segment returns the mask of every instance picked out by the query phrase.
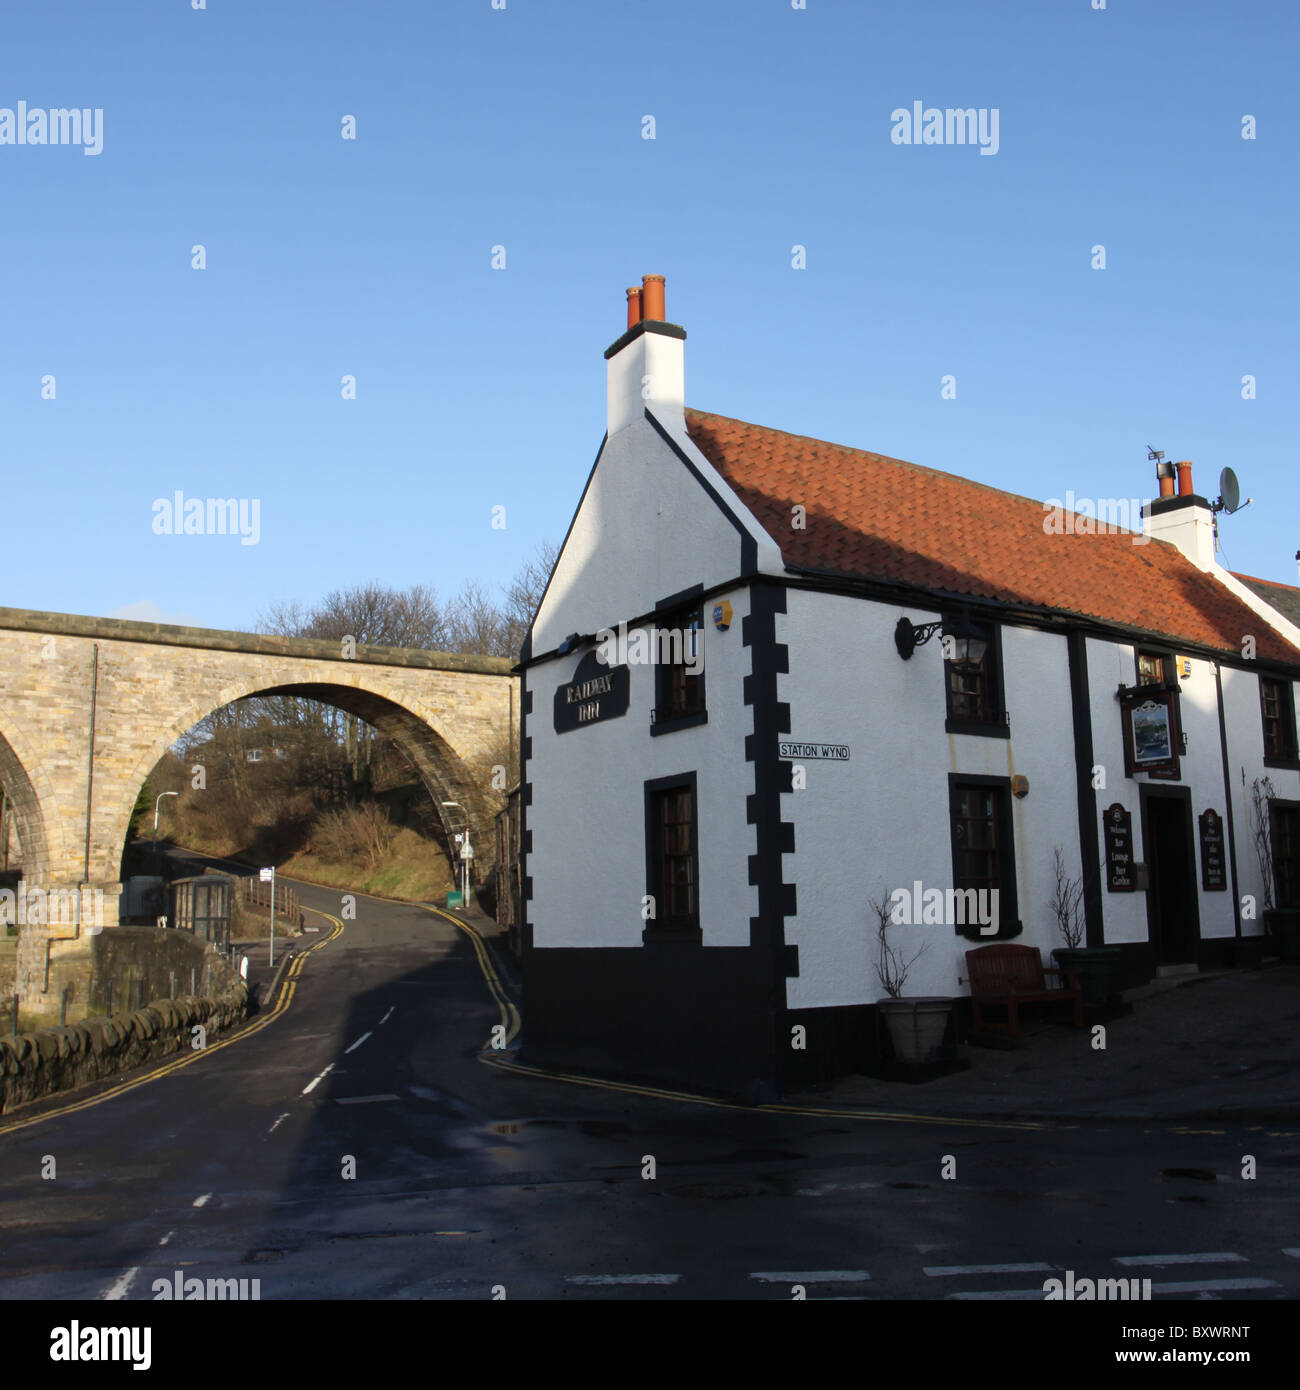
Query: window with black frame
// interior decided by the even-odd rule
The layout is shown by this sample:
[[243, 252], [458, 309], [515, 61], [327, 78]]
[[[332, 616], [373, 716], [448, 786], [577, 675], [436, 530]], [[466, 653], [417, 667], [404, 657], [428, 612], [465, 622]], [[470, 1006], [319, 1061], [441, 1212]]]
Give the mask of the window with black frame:
[[989, 733], [1003, 735], [1008, 732], [1008, 720], [1003, 708], [1000, 648], [997, 631], [992, 624], [973, 621], [964, 615], [944, 620], [945, 677], [948, 731]]
[[698, 831], [694, 774], [674, 779], [661, 779], [646, 784], [647, 892], [654, 905], [654, 916], [646, 921], [645, 939], [698, 937], [700, 927], [698, 899]]
[[1260, 685], [1265, 761], [1271, 765], [1294, 765], [1300, 762], [1300, 752], [1297, 748], [1296, 722], [1292, 684], [1286, 680], [1260, 677]]
[[[1018, 914], [1009, 785], [1006, 779], [964, 779], [952, 776], [950, 780], [951, 833], [954, 888], [961, 892], [975, 889], [980, 903], [997, 902], [997, 932], [984, 934], [977, 925], [955, 923], [957, 931], [976, 940], [994, 940], [1020, 934]], [[996, 890], [997, 900], [986, 896]]]
[[1272, 801], [1269, 808], [1270, 833], [1277, 902], [1276, 907], [1283, 909], [1300, 909], [1300, 803]]
[[652, 730], [656, 733], [703, 722], [707, 719], [703, 663], [704, 641], [701, 607], [695, 607], [659, 617], [652, 631], [656, 664], [656, 698]]

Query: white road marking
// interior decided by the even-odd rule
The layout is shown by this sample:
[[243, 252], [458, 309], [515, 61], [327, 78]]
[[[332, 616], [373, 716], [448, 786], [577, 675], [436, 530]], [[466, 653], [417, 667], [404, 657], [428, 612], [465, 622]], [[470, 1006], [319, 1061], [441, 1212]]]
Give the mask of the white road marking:
[[365, 1042], [373, 1034], [370, 1032], [366, 1032], [355, 1042], [351, 1046], [345, 1050], [345, 1055], [349, 1054]]
[[1200, 1263], [1246, 1262], [1245, 1257], [1229, 1252], [1199, 1253], [1120, 1257], [1115, 1257], [1115, 1262], [1122, 1265], [1135, 1266], [1157, 1266]]
[[884, 1184], [877, 1182], [837, 1183], [831, 1182], [815, 1187], [797, 1190], [796, 1195], [803, 1197], [819, 1197], [832, 1192], [843, 1191], [853, 1191], [877, 1188]]
[[201, 1208], [208, 1202], [212, 1194], [208, 1193], [200, 1196], [191, 1204], [196, 1208]]
[[1222, 1279], [1214, 1280], [1165, 1283], [1152, 1283], [1152, 1293], [1195, 1293], [1204, 1290], [1218, 1291], [1260, 1289], [1274, 1289], [1282, 1287], [1274, 1281], [1259, 1279]]
[[170, 1240], [174, 1232], [169, 1231], [166, 1235], [163, 1236], [159, 1242], [159, 1246], [165, 1246]]
[[285, 1119], [289, 1117], [289, 1112], [285, 1112], [284, 1114], [280, 1115], [270, 1128], [268, 1134], [274, 1133], [275, 1131], [283, 1121]]
[[334, 1064], [331, 1063], [314, 1079], [303, 1090], [301, 1094], [305, 1095], [310, 1093], [333, 1068]]
[[770, 1283], [805, 1283], [856, 1282], [867, 1281], [871, 1277], [868, 1272], [861, 1270], [822, 1270], [820, 1271], [754, 1272], [749, 1274], [749, 1279]]
[[382, 1026], [392, 1014], [395, 1010], [395, 1006], [391, 1006], [379, 1022], [379, 1026]]
[[1281, 1253], [1289, 1257], [1300, 1259], [1300, 1248], [1284, 1248]]
[[954, 1266], [924, 1266], [924, 1273], [931, 1277], [942, 1277], [958, 1275], [1047, 1272], [1058, 1267], [1040, 1262]]
[[949, 1301], [976, 1301], [1005, 1300], [1018, 1301], [1045, 1300], [1045, 1290], [1041, 1289], [996, 1291], [965, 1292], [947, 1295]]
[[337, 1103], [347, 1105], [381, 1102], [387, 1102], [399, 1100], [397, 1094], [387, 1093], [358, 1097], [336, 1098]]
[[570, 1275], [565, 1277], [566, 1283], [589, 1286], [629, 1285], [669, 1285], [677, 1282], [682, 1277], [678, 1274], [632, 1274], [628, 1275]]
[[139, 1271], [139, 1267], [133, 1267], [125, 1272], [101, 1297], [105, 1300], [114, 1301], [123, 1299], [129, 1287], [135, 1276]]

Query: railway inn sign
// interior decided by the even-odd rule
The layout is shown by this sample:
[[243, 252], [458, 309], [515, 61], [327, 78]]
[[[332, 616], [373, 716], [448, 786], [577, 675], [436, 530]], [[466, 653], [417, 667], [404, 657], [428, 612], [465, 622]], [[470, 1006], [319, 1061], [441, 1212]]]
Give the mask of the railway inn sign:
[[557, 687], [554, 697], [554, 731], [562, 733], [627, 714], [630, 698], [630, 674], [628, 665], [609, 666], [600, 661], [598, 651], [592, 651], [583, 657], [569, 682]]

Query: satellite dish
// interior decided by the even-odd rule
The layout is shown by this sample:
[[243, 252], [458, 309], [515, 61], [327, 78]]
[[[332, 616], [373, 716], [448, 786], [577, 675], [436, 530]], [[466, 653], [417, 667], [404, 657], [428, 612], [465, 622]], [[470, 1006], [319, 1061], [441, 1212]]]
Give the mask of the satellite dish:
[[1230, 514], [1236, 511], [1240, 505], [1240, 490], [1238, 480], [1233, 470], [1229, 466], [1221, 471], [1220, 480], [1220, 501], [1223, 508]]

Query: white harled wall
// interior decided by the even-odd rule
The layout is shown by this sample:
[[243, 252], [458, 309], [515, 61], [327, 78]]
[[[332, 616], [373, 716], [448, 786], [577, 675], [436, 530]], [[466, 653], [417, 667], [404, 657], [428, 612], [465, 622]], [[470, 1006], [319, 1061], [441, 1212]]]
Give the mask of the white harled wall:
[[[748, 859], [755, 851], [755, 830], [746, 823], [746, 799], [754, 792], [753, 766], [745, 761], [744, 739], [753, 730], [753, 712], [743, 702], [743, 681], [750, 668], [750, 650], [742, 646], [742, 623], [748, 612], [748, 590], [740, 585], [707, 601], [703, 644], [708, 723], [651, 737], [655, 667], [630, 666], [630, 706], [626, 715], [556, 735], [553, 724], [553, 692], [572, 678], [588, 647], [528, 669], [524, 687], [534, 695], [529, 721], [532, 849], [526, 869], [534, 881], [529, 910], [535, 947], [642, 945], [642, 899], [646, 892], [644, 782], [693, 770], [697, 774], [701, 924], [705, 946], [748, 946], [750, 918], [757, 914], [757, 890], [748, 883]], [[533, 628], [533, 650], [544, 654], [573, 631], [586, 636], [653, 610], [656, 602], [698, 583], [708, 587], [738, 576], [742, 536], [649, 424], [641, 418], [609, 438]], [[726, 598], [733, 604], [729, 630], [719, 633], [710, 618], [712, 604]], [[706, 476], [713, 472], [701, 456], [693, 461]]]
[[[1048, 906], [1053, 886], [1052, 847], [1061, 844], [1073, 874], [1078, 872], [1074, 756], [1066, 641], [1053, 634], [1005, 626], [1002, 636], [1005, 692], [1011, 715], [1011, 738], [945, 733], [946, 706], [941, 645], [937, 636], [904, 662], [894, 647], [893, 632], [900, 615], [919, 625], [941, 615], [856, 598], [790, 590], [777, 638], [790, 648], [789, 674], [782, 677], [781, 698], [791, 703], [792, 740], [849, 743], [849, 762], [802, 760], [807, 788], [782, 795], [782, 818], [794, 823], [796, 852], [785, 857], [785, 879], [797, 885], [798, 915], [786, 920], [786, 940], [799, 946], [800, 975], [786, 982], [789, 1008], [806, 1008], [869, 1003], [885, 996], [875, 973], [875, 925], [868, 901], [921, 881], [923, 889], [952, 887], [948, 773], [1026, 777], [1031, 785], [1026, 799], [1012, 798], [1019, 915], [1026, 929], [1015, 942], [1039, 946], [1047, 956], [1057, 944]], [[906, 993], [951, 995], [964, 992], [965, 952], [980, 945], [947, 925], [890, 926], [891, 939], [908, 957], [925, 945], [907, 980]]]

